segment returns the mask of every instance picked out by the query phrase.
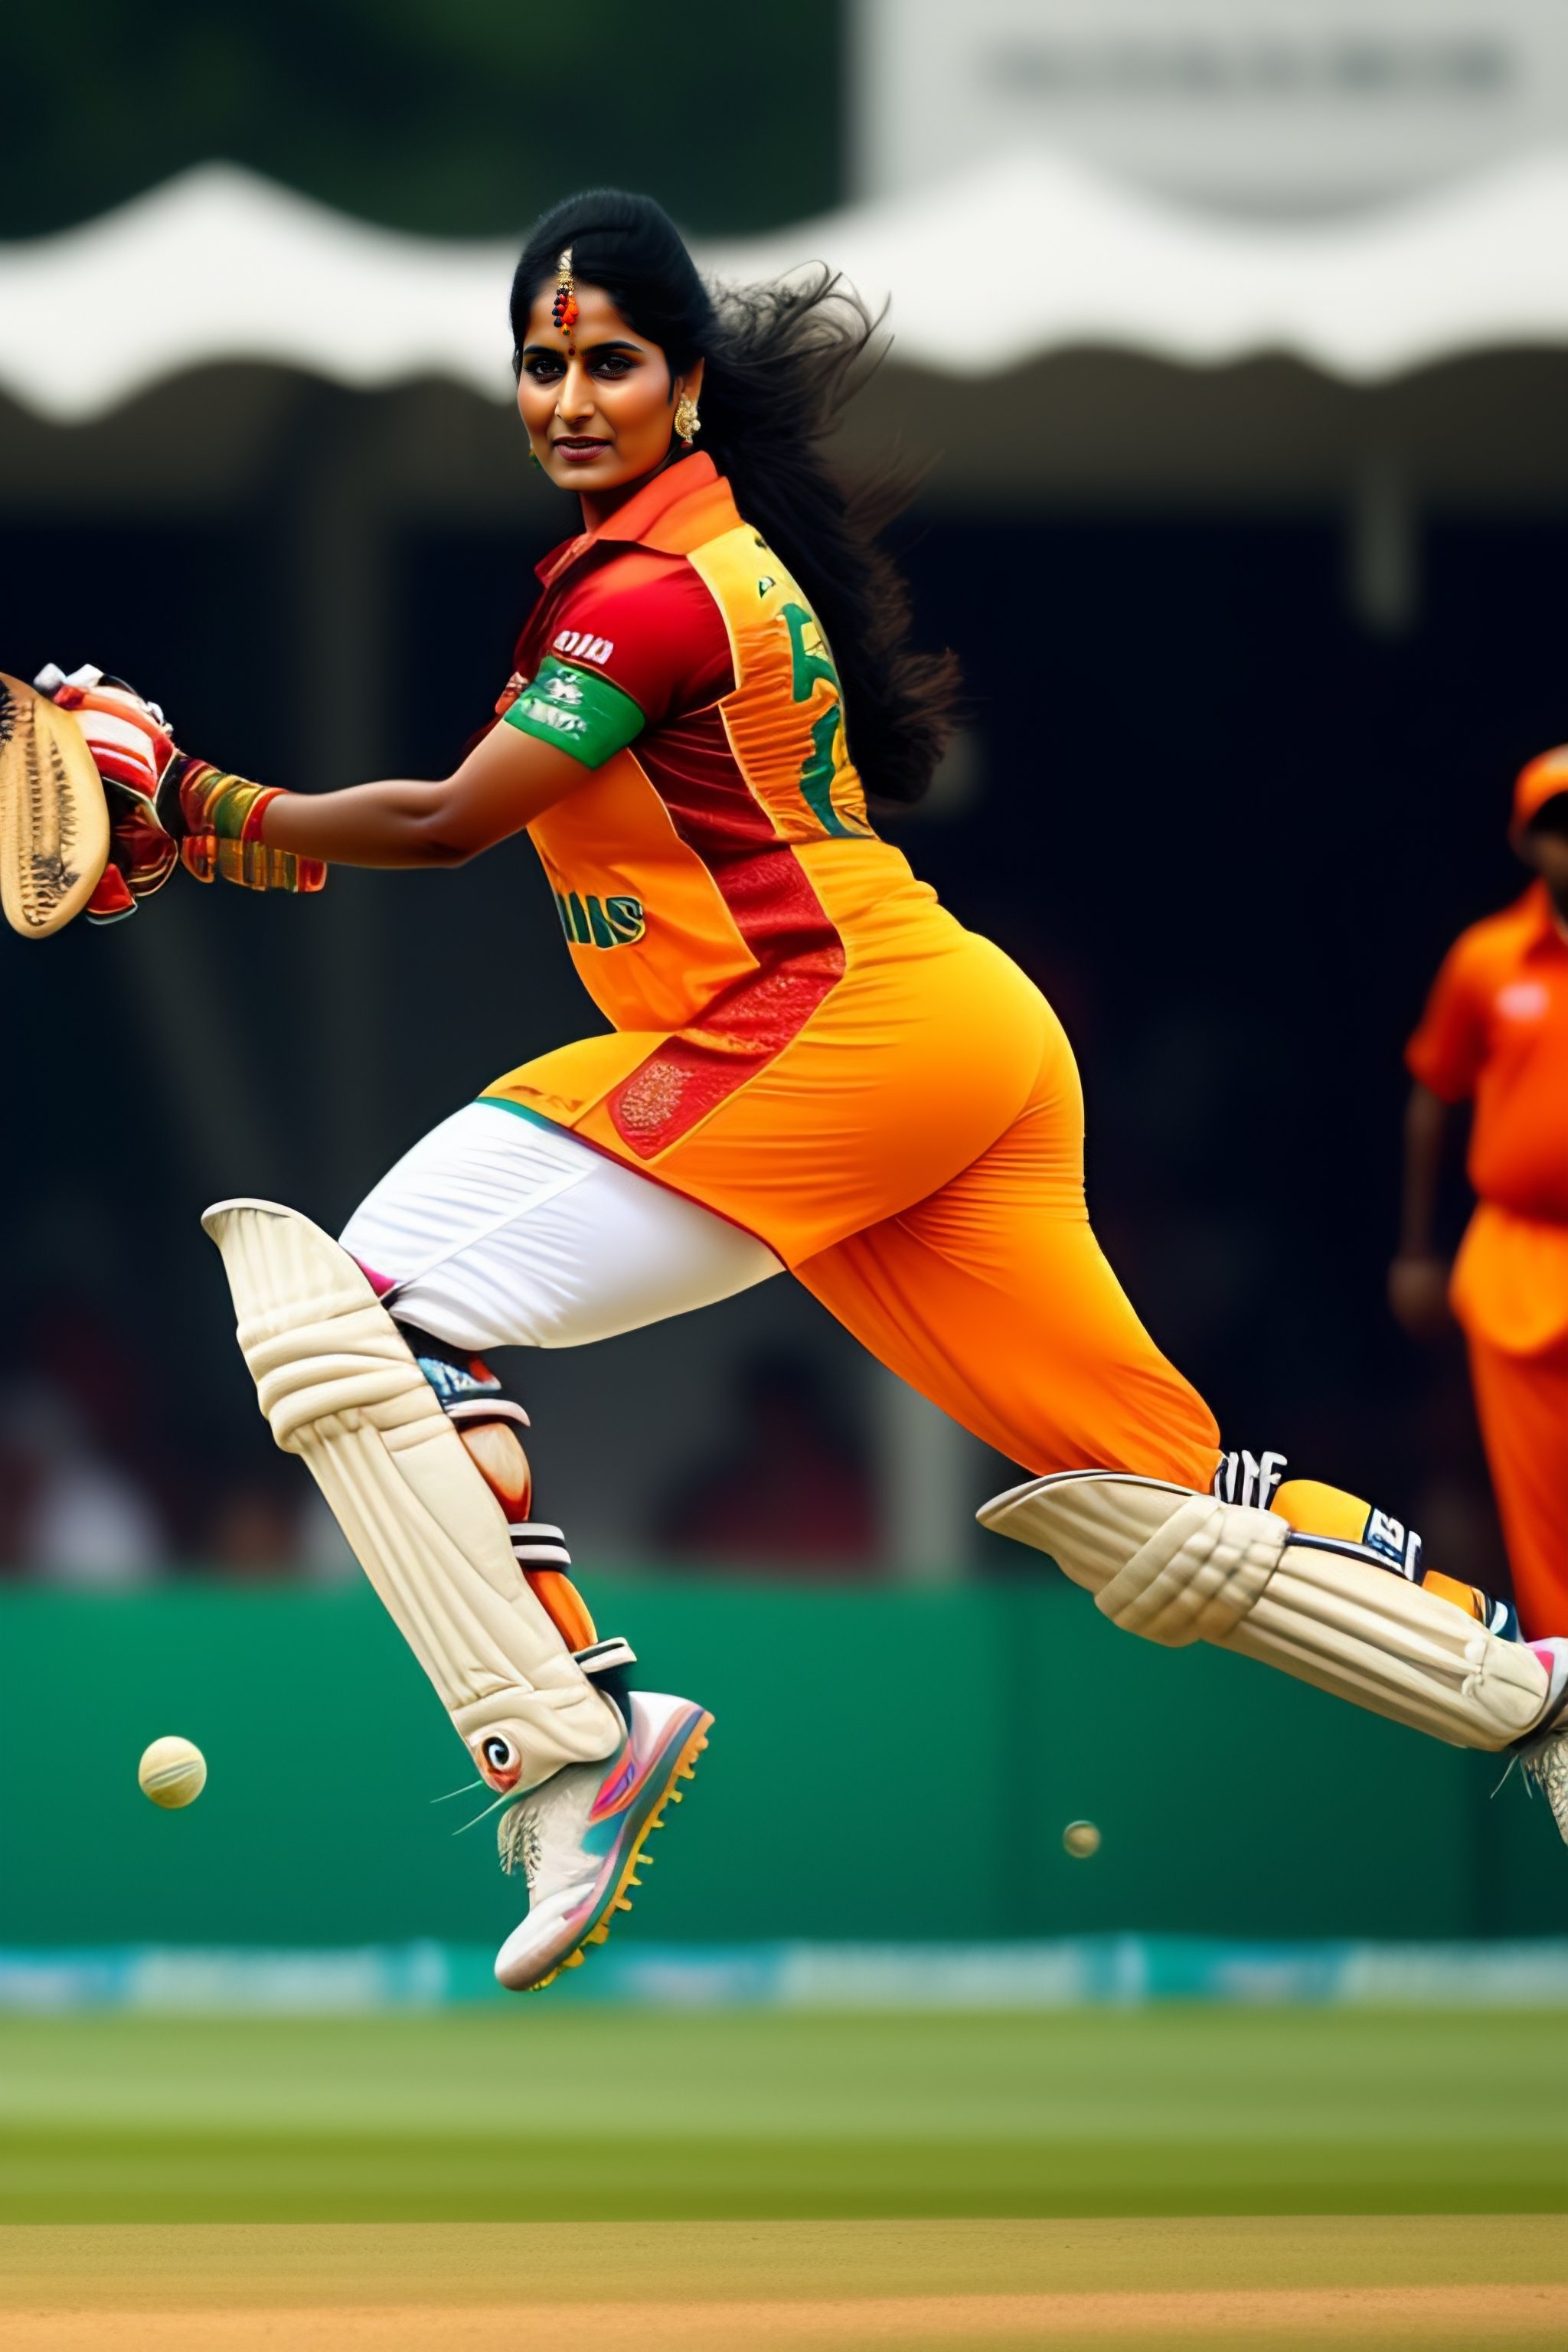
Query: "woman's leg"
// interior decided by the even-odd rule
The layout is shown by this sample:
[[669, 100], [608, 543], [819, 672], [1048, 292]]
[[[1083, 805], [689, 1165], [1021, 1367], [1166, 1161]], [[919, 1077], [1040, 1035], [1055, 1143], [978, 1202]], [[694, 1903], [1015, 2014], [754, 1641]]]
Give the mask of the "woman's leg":
[[225, 1258], [245, 1354], [278, 1444], [304, 1458], [499, 1804], [502, 1862], [528, 1874], [529, 1915], [500, 1951], [496, 1973], [510, 1987], [539, 1985], [578, 1959], [626, 1905], [645, 1842], [703, 1744], [710, 1717], [693, 1701], [628, 1688], [629, 1645], [599, 1640], [574, 1585], [562, 1532], [530, 1518], [531, 1475], [517, 1432], [526, 1420], [476, 1349], [500, 1344], [570, 1345], [720, 1298], [780, 1268], [752, 1237], [560, 1133], [493, 1106], [470, 1106], [415, 1149], [352, 1219], [343, 1246], [277, 1203], [222, 1202], [203, 1220]]
[[517, 1565], [586, 1669], [613, 1674], [626, 1644], [600, 1643], [587, 1605], [568, 1575], [572, 1561], [562, 1528], [531, 1517], [532, 1475], [516, 1428], [529, 1418], [505, 1393], [481, 1352], [502, 1346], [576, 1347], [719, 1300], [783, 1270], [773, 1253], [742, 1229], [534, 1116], [492, 1101], [470, 1102], [412, 1148], [353, 1214], [341, 1238], [405, 1334], [417, 1360], [503, 1509]]
[[972, 1166], [924, 1202], [800, 1265], [798, 1277], [879, 1359], [986, 1443], [1037, 1474], [1085, 1467], [1121, 1470], [1206, 1488], [1220, 1458], [1217, 1424], [1202, 1398], [1162, 1354], [1141, 1323], [1093, 1236], [1083, 1197], [1083, 1100], [1070, 1046], [1052, 1014], [1036, 1087], [1020, 1117]]
[[[1568, 1685], [1568, 1653], [1531, 1652], [1508, 1638], [1509, 1614], [1465, 1585], [1420, 1591], [1420, 1542], [1397, 1522], [1340, 1490], [1302, 1480], [1263, 1493], [1249, 1458], [1251, 1494], [1207, 1494], [1222, 1462], [1213, 1414], [1150, 1340], [1094, 1241], [1082, 1205], [1082, 1108], [1069, 1048], [1055, 1024], [1032, 1098], [1014, 1126], [963, 1173], [912, 1210], [834, 1247], [796, 1268], [805, 1285], [890, 1368], [965, 1425], [1040, 1477], [986, 1507], [985, 1522], [1053, 1556], [1116, 1622], [1169, 1645], [1212, 1638], [1456, 1744], [1498, 1748], [1541, 1727]], [[1272, 1478], [1285, 1465], [1265, 1456]]]
[[726, 1219], [585, 1145], [563, 1129], [489, 1099], [467, 1105], [412, 1148], [356, 1210], [342, 1234], [342, 1244], [365, 1269], [393, 1315], [464, 1351], [508, 1346], [570, 1347], [625, 1332], [733, 1295], [782, 1270], [779, 1259], [763, 1243]]

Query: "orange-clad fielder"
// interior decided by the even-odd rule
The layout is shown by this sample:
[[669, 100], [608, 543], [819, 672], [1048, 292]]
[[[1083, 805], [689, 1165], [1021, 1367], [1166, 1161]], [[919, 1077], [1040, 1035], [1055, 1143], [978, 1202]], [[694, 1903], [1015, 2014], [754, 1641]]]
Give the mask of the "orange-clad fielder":
[[[1444, 961], [1405, 1056], [1414, 1082], [1406, 1119], [1405, 1209], [1400, 1255], [1390, 1270], [1391, 1300], [1401, 1321], [1418, 1338], [1440, 1328], [1450, 1304], [1466, 1337], [1476, 1401], [1523, 1623], [1531, 1634], [1568, 1621], [1568, 746], [1533, 759], [1516, 781], [1510, 841], [1536, 877], [1514, 904], [1464, 930]], [[1467, 1170], [1478, 1202], [1452, 1270], [1434, 1253], [1435, 1206], [1443, 1148], [1454, 1107], [1474, 1106]]]
[[[115, 866], [131, 902], [176, 860], [147, 830], [164, 826], [197, 876], [310, 887], [326, 866], [454, 864], [526, 827], [542, 861], [572, 955], [606, 1030], [508, 1072], [412, 1150], [367, 1197], [337, 1243], [277, 1203], [228, 1202], [207, 1213], [237, 1299], [240, 1343], [278, 1443], [303, 1455], [440, 1695], [501, 1813], [502, 1856], [526, 1869], [531, 1907], [496, 1961], [503, 1983], [540, 1985], [606, 1932], [660, 1809], [702, 1744], [709, 1718], [694, 1703], [632, 1688], [630, 1646], [599, 1638], [574, 1582], [562, 1530], [533, 1519], [519, 1422], [483, 1356], [501, 1346], [573, 1346], [718, 1299], [787, 1269], [912, 1385], [1036, 1475], [981, 1516], [1052, 1554], [1115, 1622], [1171, 1645], [1212, 1639], [1452, 1742], [1492, 1748], [1556, 1738], [1568, 1646], [1522, 1644], [1482, 1593], [1423, 1589], [1418, 1538], [1338, 1489], [1282, 1479], [1281, 1454], [1222, 1454], [1213, 1414], [1146, 1333], [1096, 1243], [1084, 1206], [1082, 1097], [1070, 1048], [1051, 1007], [1005, 954], [956, 922], [871, 823], [866, 794], [913, 801], [927, 784], [951, 717], [952, 665], [910, 650], [901, 584], [820, 452], [871, 327], [831, 278], [712, 294], [656, 205], [603, 190], [559, 205], [532, 234], [512, 288], [519, 407], [535, 462], [581, 500], [582, 530], [550, 558], [498, 721], [450, 777], [301, 796], [249, 783], [177, 753], [160, 718], [94, 673], [50, 681], [97, 748], [123, 813]], [[145, 761], [118, 740], [143, 710]]]

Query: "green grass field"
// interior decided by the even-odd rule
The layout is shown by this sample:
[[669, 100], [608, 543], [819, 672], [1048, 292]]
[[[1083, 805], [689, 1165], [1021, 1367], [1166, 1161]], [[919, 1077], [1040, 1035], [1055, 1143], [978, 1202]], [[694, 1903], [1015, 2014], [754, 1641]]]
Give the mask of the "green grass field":
[[548, 2000], [425, 2016], [252, 2022], [106, 2016], [0, 2020], [0, 2340], [13, 2352], [442, 2352], [594, 2344], [597, 2352], [731, 2352], [734, 2346], [946, 2352], [1026, 2344], [1122, 2352], [1213, 2343], [1245, 2352], [1379, 2352], [1393, 2345], [1542, 2352], [1568, 2339], [1568, 2021], [1557, 2016], [1162, 2010], [1020, 2015], [679, 2014], [552, 2006]]
[[552, 2009], [547, 1998], [502, 2009], [374, 2019], [244, 2021], [110, 2017], [0, 2020], [0, 2220], [10, 2221], [595, 2219], [1481, 2212], [1561, 2212], [1568, 2203], [1568, 2021], [1557, 2015], [1157, 2010], [1018, 2015], [700, 2014]]

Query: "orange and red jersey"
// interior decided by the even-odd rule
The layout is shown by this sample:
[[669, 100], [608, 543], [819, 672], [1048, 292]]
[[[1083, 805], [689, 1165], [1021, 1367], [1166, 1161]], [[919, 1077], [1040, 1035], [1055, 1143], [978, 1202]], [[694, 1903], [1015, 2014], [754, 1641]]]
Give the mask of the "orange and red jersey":
[[1081, 1089], [1067, 1037], [1034, 983], [994, 945], [960, 926], [869, 824], [831, 652], [806, 598], [704, 457], [689, 457], [656, 478], [598, 531], [571, 541], [541, 568], [545, 592], [517, 656], [523, 684], [504, 720], [575, 754], [584, 779], [531, 825], [580, 975], [615, 1029], [542, 1055], [500, 1078], [484, 1098], [558, 1127], [755, 1234], [885, 1363], [985, 1440], [1034, 1469], [1114, 1465], [1206, 1486], [1218, 1452], [1213, 1415], [1144, 1332], [1092, 1236], [1083, 1197]]
[[531, 825], [579, 973], [601, 1010], [633, 1046], [603, 1092], [616, 1142], [640, 1163], [656, 1159], [777, 1057], [843, 982], [858, 949], [885, 956], [891, 915], [909, 955], [948, 943], [953, 927], [899, 851], [876, 836], [846, 738], [842, 696], [830, 649], [797, 582], [736, 509], [729, 487], [705, 456], [690, 456], [659, 475], [600, 529], [564, 544], [540, 567], [545, 592], [518, 648], [517, 669], [527, 681], [504, 719], [583, 760], [591, 776]]
[[1468, 1171], [1480, 1203], [1456, 1265], [1454, 1303], [1462, 1322], [1498, 1345], [1530, 1353], [1568, 1332], [1568, 948], [1544, 883], [1537, 879], [1512, 906], [1463, 931], [1443, 963], [1405, 1057], [1412, 1075], [1447, 1102], [1474, 1101]]

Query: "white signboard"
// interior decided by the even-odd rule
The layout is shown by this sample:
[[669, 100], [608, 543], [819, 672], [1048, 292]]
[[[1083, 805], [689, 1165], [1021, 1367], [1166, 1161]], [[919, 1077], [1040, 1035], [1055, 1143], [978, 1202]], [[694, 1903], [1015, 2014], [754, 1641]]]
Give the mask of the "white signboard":
[[1046, 150], [1079, 156], [1140, 184], [1203, 203], [1254, 213], [1320, 213], [1376, 203], [1457, 177], [1529, 149], [1568, 142], [1568, 0], [853, 0], [853, 174], [862, 195], [910, 189], [1011, 152]]

